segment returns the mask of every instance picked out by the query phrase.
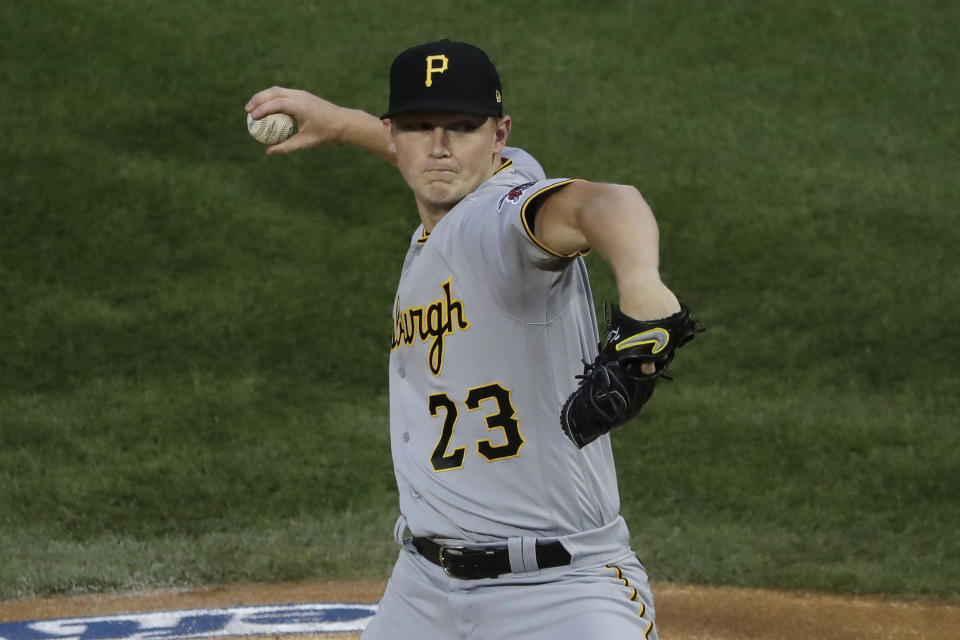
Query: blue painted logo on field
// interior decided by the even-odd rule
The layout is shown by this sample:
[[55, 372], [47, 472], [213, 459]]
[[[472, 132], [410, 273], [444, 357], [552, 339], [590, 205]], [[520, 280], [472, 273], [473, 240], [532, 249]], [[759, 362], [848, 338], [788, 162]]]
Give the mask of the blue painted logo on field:
[[364, 629], [376, 611], [377, 604], [335, 603], [238, 607], [221, 609], [197, 609], [90, 617], [0, 623], [0, 640], [175, 640], [184, 639], [297, 634], [321, 634], [358, 632]]

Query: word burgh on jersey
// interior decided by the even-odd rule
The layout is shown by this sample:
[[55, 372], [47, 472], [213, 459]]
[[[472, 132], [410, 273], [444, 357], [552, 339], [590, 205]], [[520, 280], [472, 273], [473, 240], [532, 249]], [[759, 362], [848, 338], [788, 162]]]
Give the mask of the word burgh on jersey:
[[430, 370], [434, 376], [439, 375], [443, 365], [443, 351], [445, 337], [458, 329], [462, 331], [469, 328], [469, 322], [465, 317], [462, 301], [452, 297], [451, 290], [452, 276], [440, 285], [445, 296], [424, 306], [409, 307], [401, 312], [399, 295], [395, 303], [393, 336], [391, 351], [400, 346], [412, 346], [418, 338], [422, 342], [433, 340], [428, 353], [428, 362]]

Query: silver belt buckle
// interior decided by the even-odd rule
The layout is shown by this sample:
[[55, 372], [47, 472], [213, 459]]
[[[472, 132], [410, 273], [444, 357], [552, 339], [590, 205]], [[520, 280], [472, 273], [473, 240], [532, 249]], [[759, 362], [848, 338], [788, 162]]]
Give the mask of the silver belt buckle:
[[447, 554], [450, 553], [455, 556], [462, 557], [464, 550], [464, 546], [448, 546], [444, 545], [440, 547], [439, 556], [440, 566], [447, 575], [451, 577], [458, 577], [452, 573], [447, 558]]
[[494, 549], [481, 547], [459, 546], [441, 546], [440, 553], [440, 566], [449, 577], [461, 579], [497, 578], [500, 573], [492, 573], [484, 567], [485, 561], [496, 554]]

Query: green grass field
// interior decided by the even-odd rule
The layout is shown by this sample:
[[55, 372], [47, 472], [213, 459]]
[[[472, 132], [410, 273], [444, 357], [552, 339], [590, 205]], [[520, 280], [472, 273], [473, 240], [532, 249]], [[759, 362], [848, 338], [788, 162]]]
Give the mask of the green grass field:
[[[645, 194], [661, 224], [663, 278], [702, 316], [710, 331], [682, 352], [643, 420], [615, 434], [624, 514], [653, 580], [960, 598], [960, 379], [959, 182], [960, 136], [960, 8], [935, 1], [612, 2], [573, 6], [545, 1], [323, 2], [42, 0], [0, 4], [0, 85], [4, 99], [0, 202], [0, 596], [236, 581], [387, 575], [396, 553], [390, 534], [396, 508], [387, 429], [386, 370], [392, 301], [401, 258], [417, 220], [411, 197], [396, 170], [353, 149], [337, 147], [271, 159], [243, 130], [248, 96], [272, 84], [304, 88], [342, 104], [380, 113], [387, 101], [386, 70], [400, 48], [444, 36], [484, 46], [500, 69], [515, 144], [535, 154], [550, 174], [633, 184]], [[598, 301], [616, 295], [607, 265], [590, 258]]]

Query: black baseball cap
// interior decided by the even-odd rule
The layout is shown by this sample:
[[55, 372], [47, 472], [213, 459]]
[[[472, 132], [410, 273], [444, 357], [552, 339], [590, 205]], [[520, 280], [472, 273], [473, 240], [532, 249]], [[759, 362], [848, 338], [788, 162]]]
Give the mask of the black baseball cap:
[[390, 94], [388, 111], [380, 118], [387, 118], [403, 113], [418, 111], [446, 111], [501, 117], [503, 113], [500, 79], [496, 69], [486, 54], [474, 45], [446, 40], [419, 45], [401, 52], [393, 61], [390, 71]]

